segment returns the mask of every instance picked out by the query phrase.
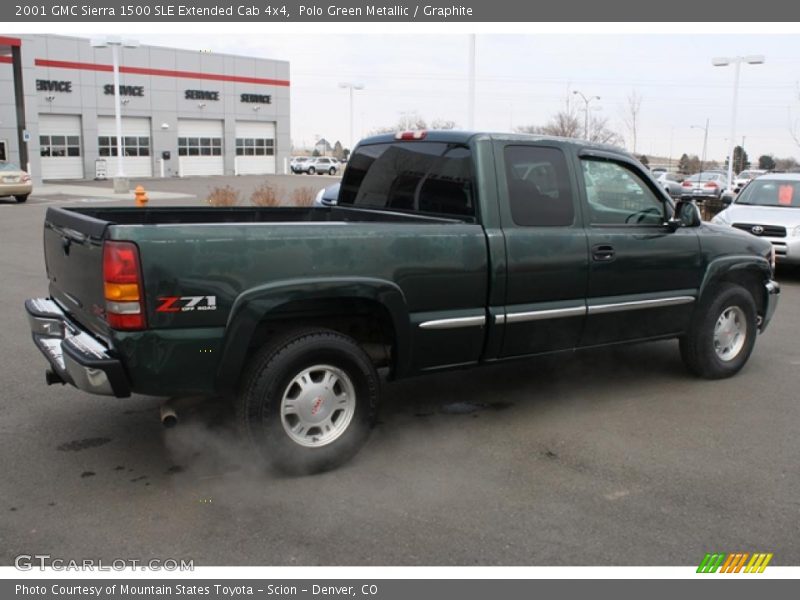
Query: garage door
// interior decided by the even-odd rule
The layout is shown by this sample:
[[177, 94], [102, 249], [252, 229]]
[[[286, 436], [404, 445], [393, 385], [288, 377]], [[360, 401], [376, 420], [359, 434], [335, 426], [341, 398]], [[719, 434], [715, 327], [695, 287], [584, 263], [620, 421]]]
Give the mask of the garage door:
[[237, 175], [256, 174], [272, 174], [276, 172], [275, 151], [275, 123], [236, 121], [236, 151], [235, 166]]
[[[122, 122], [123, 154], [124, 158], [123, 165], [124, 172], [127, 177], [152, 177], [151, 129], [149, 118], [138, 118], [124, 117]], [[117, 140], [116, 135], [116, 125], [114, 117], [98, 117], [98, 146], [99, 156], [107, 160], [107, 172], [112, 175], [116, 173]]]
[[178, 144], [179, 176], [204, 175], [224, 175], [224, 166], [222, 153], [223, 125], [222, 121], [210, 120], [178, 120]]
[[82, 153], [81, 124], [80, 116], [72, 115], [50, 115], [40, 114], [39, 119], [40, 147], [42, 175], [42, 179], [80, 179], [84, 177]]

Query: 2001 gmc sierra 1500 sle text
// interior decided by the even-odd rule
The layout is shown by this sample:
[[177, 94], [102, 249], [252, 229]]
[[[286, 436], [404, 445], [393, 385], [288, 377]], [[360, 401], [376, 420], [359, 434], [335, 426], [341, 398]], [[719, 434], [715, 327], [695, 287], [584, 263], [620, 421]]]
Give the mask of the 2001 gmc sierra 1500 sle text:
[[701, 222], [696, 206], [688, 201], [675, 205], [637, 161], [618, 149], [546, 137], [456, 132], [409, 132], [368, 138], [355, 149], [344, 174], [337, 206], [326, 208], [49, 208], [43, 235], [50, 296], [26, 302], [35, 343], [49, 360], [48, 382], [67, 382], [89, 392], [124, 397], [134, 392], [162, 396], [231, 394], [246, 434], [269, 461], [283, 470], [319, 471], [347, 460], [363, 442], [376, 413], [380, 384], [376, 369], [386, 366], [392, 379], [436, 370], [625, 342], [679, 338], [682, 357], [691, 372], [710, 379], [731, 376], [742, 368], [776, 308], [779, 286], [773, 281], [774, 255], [770, 244], [744, 232]]

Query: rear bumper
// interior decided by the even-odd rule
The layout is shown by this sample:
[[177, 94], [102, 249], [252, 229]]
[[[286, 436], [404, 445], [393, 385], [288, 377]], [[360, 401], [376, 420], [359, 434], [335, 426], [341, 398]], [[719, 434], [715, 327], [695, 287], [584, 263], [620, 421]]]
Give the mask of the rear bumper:
[[762, 333], [767, 327], [774, 314], [777, 307], [780, 290], [779, 284], [775, 280], [771, 280], [765, 284], [765, 305], [764, 314], [761, 320], [759, 329]]
[[25, 304], [34, 343], [49, 362], [52, 370], [60, 380], [92, 394], [128, 397], [131, 393], [130, 384], [120, 361], [112, 356], [106, 346], [67, 317], [58, 305], [50, 299], [38, 298], [26, 300]]

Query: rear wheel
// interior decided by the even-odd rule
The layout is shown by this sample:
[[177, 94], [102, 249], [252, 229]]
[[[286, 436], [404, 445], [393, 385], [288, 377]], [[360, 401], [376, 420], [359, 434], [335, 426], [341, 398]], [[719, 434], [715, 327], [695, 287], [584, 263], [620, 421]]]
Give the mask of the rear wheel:
[[365, 442], [375, 418], [379, 389], [378, 375], [370, 359], [353, 339], [332, 331], [319, 329], [294, 332], [260, 351], [249, 366], [237, 402], [240, 422], [248, 438], [267, 461], [278, 470], [292, 474], [307, 474], [331, 469], [345, 462], [354, 455]]
[[704, 378], [715, 379], [729, 377], [737, 373], [748, 360], [754, 346], [757, 328], [757, 313], [755, 303], [750, 293], [744, 288], [735, 284], [723, 284], [716, 293], [698, 307], [688, 334], [680, 340], [680, 348], [683, 361], [691, 372]]
[[336, 169], [333, 167], [332, 166], [329, 170], [329, 175], [335, 175], [336, 173]]
[[24, 194], [26, 195], [16, 195], [15, 198], [18, 203], [22, 203], [26, 202], [28, 198], [28, 194]]

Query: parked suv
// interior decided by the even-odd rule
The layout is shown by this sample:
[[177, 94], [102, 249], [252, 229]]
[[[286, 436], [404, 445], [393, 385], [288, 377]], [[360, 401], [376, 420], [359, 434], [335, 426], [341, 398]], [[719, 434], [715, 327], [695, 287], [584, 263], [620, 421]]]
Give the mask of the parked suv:
[[333, 175], [337, 174], [340, 169], [340, 164], [335, 158], [327, 157], [317, 157], [304, 162], [299, 165], [296, 172], [300, 173], [317, 174], [326, 174]]
[[723, 200], [731, 200], [729, 207], [715, 216], [712, 222], [719, 224], [729, 225], [770, 241], [774, 248], [777, 260], [782, 263], [800, 264], [800, 174], [769, 174], [762, 175], [750, 182], [734, 200], [724, 196]]

